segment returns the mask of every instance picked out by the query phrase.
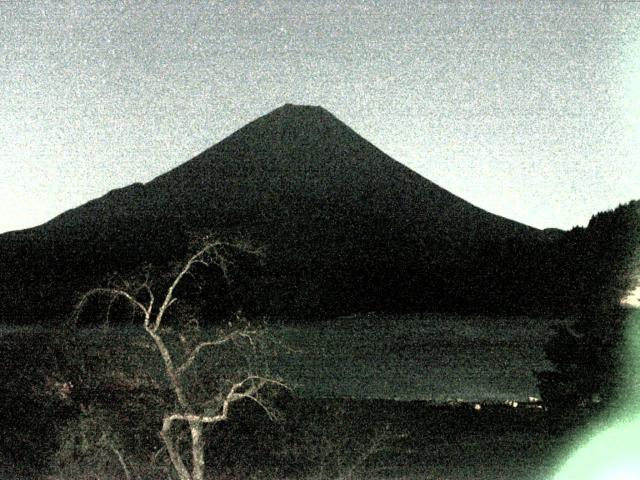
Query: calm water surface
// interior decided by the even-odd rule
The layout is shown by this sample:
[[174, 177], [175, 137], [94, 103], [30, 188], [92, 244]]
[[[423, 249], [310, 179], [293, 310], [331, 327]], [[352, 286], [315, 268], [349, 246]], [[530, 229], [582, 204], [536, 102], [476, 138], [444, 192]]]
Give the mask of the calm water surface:
[[438, 401], [455, 400], [523, 400], [530, 396], [539, 396], [534, 371], [551, 368], [544, 356], [543, 347], [551, 332], [553, 321], [527, 318], [498, 318], [431, 315], [375, 316], [345, 317], [310, 326], [271, 326], [274, 336], [294, 351], [276, 354], [268, 360], [272, 369], [295, 387], [299, 394], [314, 397], [343, 397], [399, 399], [405, 400], [422, 399]]

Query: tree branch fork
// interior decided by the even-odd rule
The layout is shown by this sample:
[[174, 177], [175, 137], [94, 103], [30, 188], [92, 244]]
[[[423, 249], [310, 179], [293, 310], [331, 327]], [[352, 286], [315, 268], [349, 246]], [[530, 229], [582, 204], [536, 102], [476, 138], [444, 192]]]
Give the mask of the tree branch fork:
[[[178, 366], [163, 337], [163, 321], [168, 311], [177, 301], [175, 294], [176, 289], [186, 276], [190, 275], [194, 265], [215, 266], [220, 270], [226, 283], [230, 284], [229, 269], [229, 261], [223, 253], [224, 248], [238, 248], [247, 253], [259, 255], [259, 251], [246, 246], [215, 240], [205, 242], [203, 246], [184, 263], [168, 287], [160, 304], [156, 307], [156, 300], [148, 276], [135, 293], [119, 288], [95, 288], [85, 293], [76, 306], [73, 316], [75, 322], [90, 299], [96, 296], [106, 296], [112, 298], [109, 307], [116, 299], [121, 298], [127, 301], [135, 311], [142, 315], [144, 330], [153, 341], [163, 361], [165, 373], [169, 381], [180, 411], [165, 414], [160, 435], [164, 442], [171, 461], [181, 480], [202, 480], [204, 476], [204, 442], [202, 438], [203, 425], [217, 423], [228, 419], [229, 411], [232, 404], [243, 399], [248, 399], [258, 404], [271, 420], [275, 419], [275, 414], [258, 398], [258, 394], [267, 384], [287, 388], [285, 384], [275, 379], [251, 375], [238, 382], [231, 385], [217, 414], [197, 413], [203, 406], [194, 405], [188, 394], [185, 375], [189, 369], [206, 349], [219, 347], [228, 343], [243, 340], [254, 346], [258, 331], [247, 327], [236, 330], [213, 340], [202, 341], [185, 354], [184, 359]], [[171, 432], [174, 422], [187, 422], [190, 428], [192, 444], [191, 472], [188, 470], [177, 447], [174, 443]], [[144, 292], [146, 299], [139, 300], [140, 292]]]

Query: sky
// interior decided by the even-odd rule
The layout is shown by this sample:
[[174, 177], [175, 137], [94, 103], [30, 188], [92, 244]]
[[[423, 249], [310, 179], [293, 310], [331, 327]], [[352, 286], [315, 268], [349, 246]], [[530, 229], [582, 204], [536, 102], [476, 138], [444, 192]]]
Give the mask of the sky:
[[257, 117], [287, 103], [321, 105], [389, 155], [457, 195], [488, 211], [541, 228], [585, 225], [592, 215], [640, 196], [640, 2], [532, 2], [301, 1], [118, 1], [0, 0], [0, 232], [34, 226], [106, 192], [136, 182], [146, 182], [189, 159]]

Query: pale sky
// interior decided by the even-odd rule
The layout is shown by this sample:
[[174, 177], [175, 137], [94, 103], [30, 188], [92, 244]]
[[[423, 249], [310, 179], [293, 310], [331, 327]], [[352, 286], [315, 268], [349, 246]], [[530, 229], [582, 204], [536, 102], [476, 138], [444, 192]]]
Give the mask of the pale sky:
[[640, 3], [606, 2], [524, 2], [308, 1], [54, 1], [0, 0], [0, 232], [34, 226], [110, 190], [140, 181], [145, 182], [184, 162], [253, 119], [285, 103], [321, 105], [389, 155], [452, 192], [484, 209], [534, 226], [568, 228], [586, 223], [592, 214], [640, 197]]

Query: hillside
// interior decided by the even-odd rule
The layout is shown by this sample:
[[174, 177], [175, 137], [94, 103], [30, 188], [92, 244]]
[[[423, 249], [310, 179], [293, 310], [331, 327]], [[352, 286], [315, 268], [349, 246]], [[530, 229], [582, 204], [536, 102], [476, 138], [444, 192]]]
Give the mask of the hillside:
[[0, 293], [6, 300], [0, 307], [1, 320], [12, 323], [39, 322], [67, 315], [77, 292], [102, 281], [106, 274], [135, 272], [144, 262], [160, 266], [187, 253], [190, 236], [208, 230], [224, 238], [245, 238], [267, 249], [267, 266], [249, 280], [255, 286], [250, 301], [256, 310], [265, 313], [306, 314], [342, 314], [356, 311], [463, 310], [478, 306], [479, 291], [470, 282], [482, 277], [484, 294], [493, 288], [496, 296], [505, 289], [498, 266], [486, 264], [480, 254], [503, 242], [547, 242], [548, 234], [477, 208], [400, 164], [365, 140], [331, 114], [320, 107], [286, 105], [260, 117], [186, 163], [145, 184], [133, 184], [64, 213], [39, 227], [0, 235]]

